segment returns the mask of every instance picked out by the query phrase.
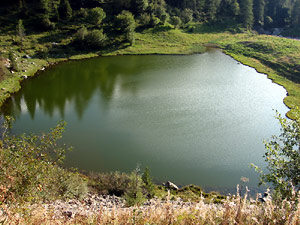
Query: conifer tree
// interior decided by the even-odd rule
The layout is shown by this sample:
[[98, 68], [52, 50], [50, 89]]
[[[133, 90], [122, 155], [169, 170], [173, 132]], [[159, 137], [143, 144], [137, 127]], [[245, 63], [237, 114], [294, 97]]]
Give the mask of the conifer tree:
[[69, 20], [72, 16], [72, 9], [70, 5], [69, 0], [60, 0], [60, 4], [58, 9], [60, 18], [65, 20]]
[[215, 20], [216, 16], [217, 9], [217, 5], [215, 0], [206, 0], [205, 7], [205, 9], [206, 17], [208, 21], [212, 21]]
[[254, 13], [253, 11], [255, 18], [255, 24], [258, 25], [263, 26], [264, 24], [265, 5], [265, 0], [255, 0], [254, 3]]
[[254, 20], [253, 9], [253, 0], [241, 0], [240, 3], [240, 9], [241, 21], [244, 27], [248, 29], [251, 29], [253, 25]]
[[292, 13], [292, 25], [296, 27], [298, 26], [299, 28], [300, 24], [300, 0], [296, 0], [293, 6]]
[[20, 38], [21, 43], [22, 42], [25, 35], [25, 29], [23, 25], [23, 21], [21, 19], [20, 21], [19, 19], [18, 24], [16, 28], [17, 34]]

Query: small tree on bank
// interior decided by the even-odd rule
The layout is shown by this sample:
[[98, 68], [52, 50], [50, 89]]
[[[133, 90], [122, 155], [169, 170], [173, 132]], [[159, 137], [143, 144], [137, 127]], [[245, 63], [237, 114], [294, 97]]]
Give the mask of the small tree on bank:
[[127, 11], [122, 11], [122, 13], [118, 15], [117, 14], [116, 20], [117, 18], [117, 25], [124, 36], [125, 41], [128, 41], [131, 46], [134, 42], [135, 41], [134, 32], [136, 26], [134, 17], [131, 12]]
[[20, 21], [19, 19], [18, 24], [16, 28], [16, 30], [18, 37], [19, 37], [21, 42], [22, 42], [25, 36], [25, 29], [23, 25], [23, 21], [21, 19]]
[[260, 184], [270, 183], [274, 189], [275, 195], [284, 198], [292, 196], [293, 191], [300, 192], [300, 112], [297, 108], [297, 112], [295, 114], [295, 120], [289, 120], [285, 118], [282, 118], [280, 114], [277, 114], [277, 117], [281, 125], [281, 134], [278, 136], [273, 136], [271, 141], [265, 142], [265, 146], [266, 150], [264, 157], [267, 164], [268, 173], [264, 173], [261, 169], [254, 165], [252, 165], [260, 174]]

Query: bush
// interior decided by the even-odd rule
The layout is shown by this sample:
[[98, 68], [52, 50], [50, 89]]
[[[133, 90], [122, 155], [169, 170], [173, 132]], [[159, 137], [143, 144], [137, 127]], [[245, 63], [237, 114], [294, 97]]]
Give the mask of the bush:
[[138, 21], [139, 21], [139, 25], [142, 27], [146, 27], [149, 26], [149, 25], [151, 21], [151, 16], [149, 14], [145, 13], [144, 13], [142, 14], [141, 14]]
[[136, 26], [134, 18], [131, 12], [127, 11], [122, 11], [122, 13], [116, 16], [116, 25], [121, 33], [124, 37], [124, 40], [129, 42], [131, 46], [134, 42], [135, 38], [134, 39], [134, 34], [135, 26]]
[[1, 81], [7, 77], [10, 73], [10, 71], [9, 71], [4, 63], [5, 57], [4, 59], [1, 55], [0, 58], [0, 81]]
[[76, 13], [75, 17], [83, 17], [81, 18], [86, 19], [87, 18], [89, 14], [89, 10], [85, 8], [80, 8]]
[[130, 181], [126, 190], [125, 194], [125, 198], [127, 206], [141, 205], [146, 199], [145, 198], [143, 194], [142, 185], [143, 187], [143, 182], [141, 177], [139, 174], [139, 170], [138, 168], [130, 174]]
[[170, 20], [170, 22], [173, 26], [174, 24], [175, 29], [176, 28], [180, 27], [181, 23], [182, 23], [180, 18], [177, 16], [172, 16]]
[[106, 14], [103, 10], [103, 9], [99, 7], [95, 7], [97, 8], [94, 8], [90, 10], [89, 10], [87, 18], [87, 22], [88, 22], [94, 25], [100, 25], [103, 20], [104, 18], [105, 20]]
[[10, 69], [17, 72], [19, 71], [19, 67], [17, 62], [15, 54], [11, 51], [9, 53], [9, 57], [8, 55], [10, 62]]
[[20, 39], [20, 40], [22, 44], [23, 39], [25, 36], [25, 29], [23, 25], [23, 21], [21, 19], [20, 21], [19, 19], [18, 24], [16, 28], [16, 31], [17, 35]]
[[193, 11], [190, 9], [187, 8], [182, 11], [184, 12], [182, 12], [180, 17], [181, 17], [182, 22], [186, 24], [187, 23], [192, 21], [193, 19]]
[[153, 198], [155, 193], [155, 185], [154, 185], [150, 176], [150, 171], [148, 167], [146, 167], [144, 172], [142, 176], [143, 186], [146, 191], [146, 194], [148, 198]]
[[277, 117], [280, 122], [281, 126], [281, 134], [278, 136], [273, 136], [271, 141], [265, 143], [266, 152], [264, 156], [265, 160], [267, 164], [268, 173], [264, 173], [261, 169], [254, 165], [255, 169], [260, 173], [260, 184], [271, 183], [275, 191], [275, 196], [282, 198], [289, 198], [293, 196], [293, 192], [296, 191], [297, 194], [300, 190], [300, 112], [297, 108], [295, 115], [295, 120], [293, 121], [281, 117], [278, 113]]
[[81, 48], [83, 48], [85, 44], [85, 40], [88, 33], [88, 29], [87, 31], [86, 27], [83, 26], [83, 27], [78, 30], [74, 36], [73, 40], [73, 44]]
[[106, 194], [120, 196], [124, 196], [125, 192], [128, 187], [130, 180], [130, 179], [129, 175], [125, 173], [115, 172], [111, 172], [109, 173], [103, 173], [95, 174], [91, 175], [91, 177], [94, 181], [95, 185], [91, 185], [101, 194]]
[[87, 183], [84, 178], [78, 174], [66, 170], [60, 167], [65, 155], [67, 149], [66, 146], [60, 146], [56, 143], [62, 136], [64, 129], [65, 123], [61, 122], [53, 129], [49, 133], [39, 136], [31, 134], [27, 135], [23, 134], [18, 136], [9, 134], [9, 124], [11, 121], [10, 119], [4, 124], [1, 144], [0, 159], [0, 202], [7, 203], [16, 200], [20, 201], [23, 200], [33, 202], [57, 199], [58, 198], [71, 198], [84, 196], [87, 192]]
[[119, 196], [123, 196], [129, 206], [142, 204], [146, 200], [145, 196], [149, 198], [154, 197], [155, 187], [150, 177], [150, 172], [148, 168], [145, 169], [143, 176], [140, 176], [138, 167], [133, 172], [129, 174], [117, 172], [103, 173], [94, 174], [90, 175], [92, 182], [92, 187], [100, 194], [106, 194]]
[[81, 27], [74, 36], [74, 39], [73, 44], [79, 48], [83, 48], [81, 49], [88, 48], [94, 48], [98, 49], [104, 47], [106, 44], [107, 37], [106, 36], [103, 32], [104, 31], [95, 29], [91, 31], [88, 31], [85, 27]]
[[88, 46], [92, 48], [94, 47], [96, 48], [100, 48], [104, 46], [105, 46], [105, 42], [107, 38], [105, 34], [104, 35], [102, 30], [93, 30], [89, 32], [88, 33], [85, 39]]
[[157, 17], [153, 15], [151, 17], [150, 23], [151, 27], [155, 27], [160, 23], [160, 19]]

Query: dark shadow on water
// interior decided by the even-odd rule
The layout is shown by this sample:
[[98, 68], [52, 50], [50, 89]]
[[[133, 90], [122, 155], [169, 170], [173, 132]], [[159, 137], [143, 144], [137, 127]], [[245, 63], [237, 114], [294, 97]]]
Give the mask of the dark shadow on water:
[[[116, 89], [116, 85], [124, 91], [134, 94], [138, 92], [141, 80], [133, 78], [139, 74], [152, 69], [152, 64], [148, 64], [148, 60], [156, 56], [116, 56], [112, 57], [101, 57], [77, 61], [69, 61], [52, 67], [32, 78], [25, 80], [22, 84], [22, 89], [7, 100], [1, 109], [1, 114], [5, 116], [8, 115], [17, 118], [25, 107], [31, 118], [34, 119], [36, 114], [36, 110], [41, 110], [48, 116], [53, 117], [55, 112], [58, 111], [62, 119], [64, 119], [66, 110], [71, 104], [78, 117], [81, 118], [91, 101], [94, 95], [98, 95], [101, 102], [99, 105], [104, 104], [108, 106]], [[168, 65], [159, 65], [163, 67]], [[105, 109], [109, 107], [101, 107]]]

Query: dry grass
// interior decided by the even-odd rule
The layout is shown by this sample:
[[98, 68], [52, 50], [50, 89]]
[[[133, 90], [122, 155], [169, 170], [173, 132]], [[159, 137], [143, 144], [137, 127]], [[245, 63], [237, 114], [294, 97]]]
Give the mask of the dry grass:
[[64, 216], [60, 217], [51, 210], [45, 210], [41, 205], [37, 208], [28, 210], [25, 206], [12, 209], [2, 207], [3, 212], [0, 221], [4, 224], [155, 224], [159, 225], [172, 224], [281, 224], [298, 225], [300, 222], [300, 205], [299, 201], [294, 194], [294, 199], [290, 200], [286, 200], [276, 203], [270, 199], [263, 203], [259, 202], [258, 199], [254, 200], [247, 200], [247, 196], [241, 197], [238, 195], [227, 199], [221, 204], [205, 203], [203, 199], [197, 202], [191, 202], [183, 204], [176, 204], [168, 199], [167, 201], [163, 202], [159, 200], [154, 201], [150, 204], [139, 207], [119, 208], [102, 208], [98, 213], [91, 215], [82, 215], [78, 214], [73, 217]]

